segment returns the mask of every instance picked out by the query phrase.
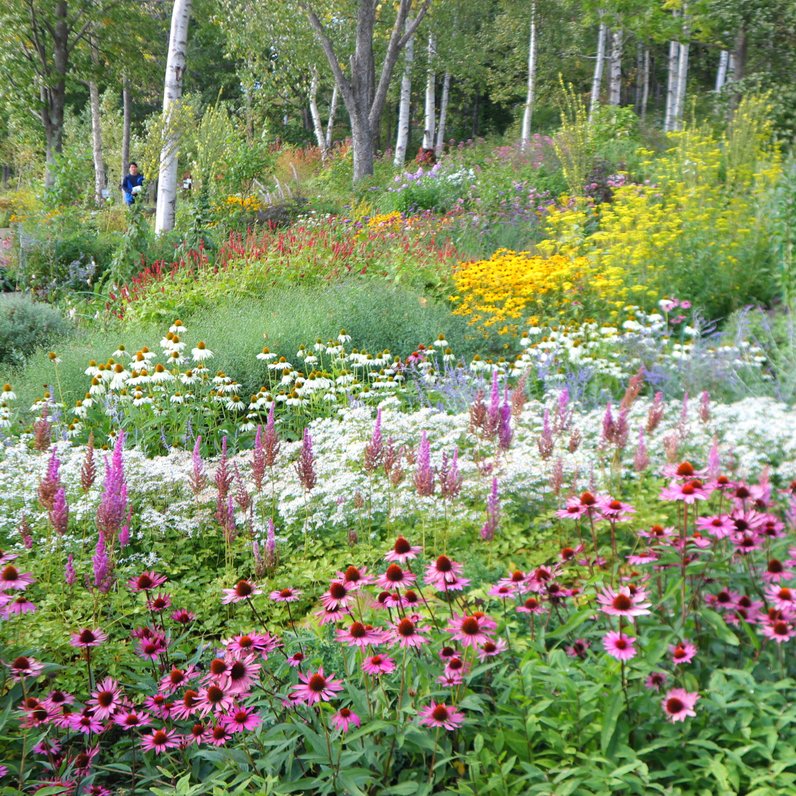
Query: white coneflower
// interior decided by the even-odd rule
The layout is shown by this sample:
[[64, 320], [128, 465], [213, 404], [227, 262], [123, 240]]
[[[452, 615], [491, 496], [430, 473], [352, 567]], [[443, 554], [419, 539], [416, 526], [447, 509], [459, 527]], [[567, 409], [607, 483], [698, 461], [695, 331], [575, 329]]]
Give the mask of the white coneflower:
[[203, 341], [199, 341], [196, 347], [192, 349], [192, 357], [195, 362], [199, 363], [210, 359], [214, 356], [213, 352], [208, 349]]
[[268, 366], [269, 370], [279, 371], [283, 371], [292, 370], [292, 365], [288, 362], [284, 356], [281, 356], [277, 362], [271, 362]]
[[303, 399], [295, 390], [286, 398], [286, 405], [291, 406], [301, 406], [305, 405], [309, 402], [305, 399]]
[[353, 384], [357, 380], [353, 373], [348, 372], [344, 372], [339, 375], [335, 378], [335, 383], [340, 386], [345, 386]]
[[112, 376], [110, 383], [110, 390], [119, 390], [124, 386], [130, 375], [121, 364], [117, 364], [113, 367]]
[[148, 347], [144, 346], [139, 352], [142, 356], [145, 361], [149, 362], [157, 356], [156, 352], [151, 351]]
[[443, 357], [443, 362], [448, 363], [453, 363], [456, 359], [455, 355], [450, 348], [445, 350]]
[[292, 370], [284, 372], [280, 380], [280, 384], [284, 386], [292, 385], [297, 376], [297, 372]]
[[250, 418], [253, 416], [247, 416], [247, 420], [243, 423], [238, 426], [239, 431], [244, 433], [248, 433], [256, 430], [257, 424]]
[[168, 356], [167, 365], [171, 368], [178, 368], [187, 362], [187, 360], [180, 351], [174, 349]]
[[233, 380], [222, 371], [218, 371], [212, 380], [213, 384], [217, 386], [221, 386], [229, 384]]
[[275, 358], [276, 358], [276, 354], [266, 347], [264, 347], [261, 352], [257, 355], [257, 359], [263, 361], [269, 362]]
[[66, 433], [67, 437], [71, 439], [76, 437], [80, 435], [82, 431], [82, 424], [78, 422], [70, 423], [67, 429]]
[[114, 352], [113, 351], [112, 357], [115, 358], [129, 357], [130, 356], [123, 344], [120, 344]]
[[99, 377], [95, 376], [92, 380], [91, 385], [88, 392], [92, 395], [98, 395], [103, 394], [106, 390], [105, 386], [102, 381]]
[[144, 405], [152, 404], [152, 398], [140, 391], [136, 391], [133, 395], [133, 406], [138, 407]]
[[60, 364], [62, 360], [58, 356], [55, 352], [51, 351], [47, 354], [49, 359], [52, 364], [56, 365]]
[[184, 325], [180, 319], [176, 319], [173, 323], [169, 328], [169, 332], [173, 334], [180, 334], [184, 335], [187, 331], [187, 329]]
[[336, 345], [333, 343], [328, 343], [325, 347], [325, 353], [332, 356], [337, 355], [343, 354], [344, 350], [343, 345]]
[[163, 364], [158, 363], [156, 366], [154, 371], [150, 378], [153, 383], [163, 383], [171, 381], [174, 379], [173, 375], [167, 371]]
[[85, 375], [93, 377], [99, 373], [97, 362], [94, 360], [90, 360], [87, 367], [84, 371]]
[[337, 338], [340, 344], [344, 344], [351, 341], [351, 336], [346, 333], [345, 329], [341, 329], [341, 330]]
[[306, 353], [306, 347], [303, 345], [301, 345], [296, 353], [296, 357], [303, 360], [307, 354]]
[[446, 348], [449, 344], [444, 335], [440, 334], [437, 339], [433, 342], [433, 346], [440, 348]]
[[313, 354], [309, 354], [304, 357], [304, 361], [307, 366], [313, 366], [317, 364], [319, 360], [318, 357]]
[[335, 393], [333, 392], [328, 392], [323, 395], [323, 400], [332, 403], [337, 401], [337, 397]]
[[11, 401], [16, 400], [17, 397], [13, 391], [11, 384], [7, 383], [3, 385], [2, 393], [0, 393], [0, 401]]
[[232, 411], [243, 411], [247, 409], [245, 402], [237, 395], [233, 395], [227, 399], [226, 404], [227, 408]]
[[321, 340], [317, 339], [313, 347], [316, 352], [321, 353], [325, 352], [328, 345]]
[[193, 370], [188, 370], [180, 374], [180, 380], [183, 385], [189, 385], [198, 383], [200, 379], [199, 375]]
[[287, 400], [288, 396], [287, 394], [283, 393], [278, 393], [274, 398], [274, 402], [279, 403], [283, 403]]
[[178, 392], [173, 394], [170, 398], [170, 402], [174, 404], [184, 404], [184, 396]]

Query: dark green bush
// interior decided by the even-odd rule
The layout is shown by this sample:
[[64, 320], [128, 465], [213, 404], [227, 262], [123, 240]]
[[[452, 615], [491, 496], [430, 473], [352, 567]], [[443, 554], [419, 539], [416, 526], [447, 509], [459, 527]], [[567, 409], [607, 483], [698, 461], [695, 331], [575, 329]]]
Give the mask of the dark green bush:
[[32, 301], [29, 297], [19, 294], [0, 294], [0, 365], [19, 364], [38, 347], [48, 344], [66, 334], [70, 328], [70, 324], [54, 307]]

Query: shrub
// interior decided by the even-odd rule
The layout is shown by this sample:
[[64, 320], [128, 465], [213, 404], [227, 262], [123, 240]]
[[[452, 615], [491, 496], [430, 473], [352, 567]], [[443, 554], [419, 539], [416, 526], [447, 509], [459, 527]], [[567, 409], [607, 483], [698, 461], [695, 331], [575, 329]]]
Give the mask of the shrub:
[[48, 305], [34, 302], [28, 296], [17, 294], [0, 294], [0, 364], [11, 365], [20, 363], [38, 347], [48, 343], [68, 332], [70, 325], [56, 309]]

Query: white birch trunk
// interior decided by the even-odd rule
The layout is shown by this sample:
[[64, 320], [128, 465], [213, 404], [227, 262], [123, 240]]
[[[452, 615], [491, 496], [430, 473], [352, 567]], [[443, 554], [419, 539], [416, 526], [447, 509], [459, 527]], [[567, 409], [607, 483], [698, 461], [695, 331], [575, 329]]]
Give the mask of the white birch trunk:
[[529, 145], [531, 136], [533, 108], [535, 99], [537, 35], [536, 22], [536, 1], [532, 0], [530, 14], [530, 29], [526, 99], [524, 107], [521, 131], [521, 150], [526, 151]]
[[610, 59], [608, 104], [614, 106], [619, 106], [621, 103], [621, 94], [622, 74], [621, 67], [622, 63], [623, 41], [623, 32], [621, 28], [612, 31]]
[[325, 143], [327, 151], [330, 151], [333, 141], [333, 131], [339, 98], [339, 90], [336, 82], [335, 82], [330, 103], [329, 115], [325, 135]]
[[444, 153], [447, 115], [450, 94], [451, 74], [445, 71], [443, 82], [442, 93], [440, 104], [440, 109], [436, 135], [435, 156], [438, 160]]
[[173, 229], [175, 220], [178, 162], [179, 133], [175, 125], [175, 108], [179, 105], [182, 95], [182, 89], [186, 58], [188, 30], [191, 11], [191, 0], [174, 0], [164, 87], [163, 118], [164, 130], [163, 144], [160, 157], [156, 214], [156, 235]]
[[422, 145], [424, 149], [431, 149], [434, 147], [435, 135], [435, 121], [436, 109], [435, 86], [436, 78], [433, 66], [433, 62], [436, 50], [433, 36], [429, 34], [428, 43], [428, 66], [425, 96], [425, 112], [424, 133]]
[[605, 46], [607, 30], [606, 25], [601, 22], [599, 26], [598, 37], [597, 52], [593, 76], [589, 112], [589, 119], [591, 119], [599, 103], [604, 66], [605, 54]]
[[[402, 167], [405, 162], [409, 136], [410, 124], [411, 96], [411, 74], [414, 55], [414, 37], [410, 37], [405, 47], [404, 59], [404, 67], [401, 80], [398, 126], [394, 158], [393, 163], [395, 167]], [[406, 27], [411, 21], [407, 19]]]
[[309, 105], [312, 122], [317, 144], [321, 152], [322, 160], [326, 161], [327, 153], [325, 131], [323, 125], [317, 103], [317, 98], [319, 83], [319, 78], [317, 68], [313, 65], [309, 95]]
[[715, 86], [715, 92], [717, 93], [721, 92], [727, 82], [727, 78], [730, 56], [729, 51], [723, 49], [720, 54], [718, 67]]
[[649, 97], [650, 79], [650, 52], [649, 48], [645, 46], [644, 49], [643, 68], [643, 80], [641, 102], [640, 115], [643, 120], [646, 116]]
[[664, 130], [667, 132], [674, 130], [677, 91], [678, 63], [679, 59], [679, 42], [672, 40], [669, 44], [669, 48], [667, 80], [666, 107], [664, 121]]
[[[674, 116], [674, 125], [673, 129], [680, 130], [683, 122], [687, 84], [689, 52], [689, 45], [687, 41], [680, 43], [679, 49], [676, 98]], [[682, 11], [683, 17], [683, 33], [685, 38], [689, 35], [689, 31], [687, 13], [687, 4], [684, 2]]]
[[[94, 194], [95, 204], [100, 205], [104, 202], [102, 192], [107, 183], [103, 152], [101, 125], [101, 112], [99, 91], [96, 81], [90, 80], [89, 85], [92, 137], [92, 151], [95, 179], [95, 187]], [[98, 63], [98, 53], [94, 39], [91, 36], [90, 41], [92, 63], [95, 67]]]

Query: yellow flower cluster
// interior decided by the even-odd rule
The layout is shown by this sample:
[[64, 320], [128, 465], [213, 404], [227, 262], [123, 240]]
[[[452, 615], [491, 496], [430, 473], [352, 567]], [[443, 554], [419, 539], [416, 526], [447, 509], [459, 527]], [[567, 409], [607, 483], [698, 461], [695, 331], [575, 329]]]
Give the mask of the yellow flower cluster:
[[471, 324], [481, 326], [486, 330], [496, 327], [499, 334], [513, 334], [531, 314], [540, 314], [547, 317], [559, 312], [568, 313], [571, 307], [580, 305], [588, 291], [588, 279], [591, 270], [589, 260], [584, 257], [572, 257], [556, 254], [547, 257], [504, 249], [500, 249], [488, 260], [461, 263], [453, 276], [457, 292], [451, 299], [456, 306], [455, 314], [468, 317]]
[[226, 205], [230, 208], [239, 209], [250, 212], [256, 212], [262, 209], [262, 204], [256, 196], [252, 195], [247, 196], [229, 195], [226, 199]]
[[370, 228], [384, 229], [397, 231], [402, 228], [404, 220], [400, 212], [395, 211], [385, 214], [377, 214], [369, 218], [366, 225]]

